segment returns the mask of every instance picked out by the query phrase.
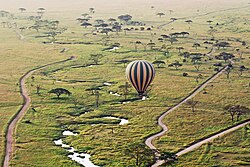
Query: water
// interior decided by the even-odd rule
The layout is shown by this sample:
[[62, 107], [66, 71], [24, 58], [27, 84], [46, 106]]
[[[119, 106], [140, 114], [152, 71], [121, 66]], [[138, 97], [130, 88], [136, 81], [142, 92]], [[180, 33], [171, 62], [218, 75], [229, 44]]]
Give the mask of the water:
[[73, 132], [66, 130], [68, 131], [63, 131], [62, 135], [63, 134], [65, 136], [74, 136], [79, 135], [77, 133], [73, 133]]
[[122, 96], [120, 94], [116, 93], [110, 92], [111, 95], [120, 96]]
[[111, 119], [120, 120], [120, 121], [119, 125], [123, 125], [128, 124], [129, 121], [126, 119], [120, 118], [109, 116], [108, 117], [104, 117], [102, 118]]
[[110, 51], [114, 51], [120, 48], [118, 47], [112, 47], [114, 48], [107, 50]]
[[[60, 146], [63, 148], [67, 149], [68, 152], [72, 154], [68, 155], [68, 157], [74, 161], [75, 161], [80, 164], [86, 167], [100, 167], [98, 166], [93, 164], [90, 159], [91, 155], [86, 153], [77, 153], [75, 148], [71, 146], [64, 143], [62, 139], [59, 139], [54, 141], [55, 145]], [[62, 135], [63, 134], [65, 136], [75, 136], [79, 134], [77, 134], [72, 132], [67, 130], [68, 131], [63, 131]]]
[[107, 86], [111, 86], [113, 84], [106, 82], [102, 83]]

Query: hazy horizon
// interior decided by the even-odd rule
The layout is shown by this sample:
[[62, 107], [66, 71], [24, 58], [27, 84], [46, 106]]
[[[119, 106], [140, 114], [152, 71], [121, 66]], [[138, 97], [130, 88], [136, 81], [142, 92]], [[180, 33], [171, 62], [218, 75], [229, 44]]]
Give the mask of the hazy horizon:
[[23, 7], [27, 9], [27, 13], [28, 12], [36, 11], [37, 8], [42, 7], [46, 8], [47, 11], [53, 11], [76, 10], [86, 10], [91, 7], [93, 7], [100, 11], [103, 10], [110, 10], [114, 9], [119, 10], [137, 10], [141, 8], [150, 8], [150, 6], [154, 6], [160, 10], [167, 10], [171, 9], [175, 10], [179, 10], [183, 8], [188, 8], [192, 9], [201, 8], [201, 9], [208, 8], [215, 8], [214, 6], [216, 3], [216, 8], [222, 8], [230, 6], [233, 7], [241, 5], [245, 5], [250, 2], [249, 0], [219, 0], [221, 1], [215, 0], [189, 0], [185, 1], [179, 0], [132, 0], [134, 1], [128, 0], [76, 0], [72, 1], [64, 0], [7, 0], [9, 1], [4, 0], [0, 0], [1, 5], [0, 10], [9, 10], [12, 12], [17, 12], [19, 7]]

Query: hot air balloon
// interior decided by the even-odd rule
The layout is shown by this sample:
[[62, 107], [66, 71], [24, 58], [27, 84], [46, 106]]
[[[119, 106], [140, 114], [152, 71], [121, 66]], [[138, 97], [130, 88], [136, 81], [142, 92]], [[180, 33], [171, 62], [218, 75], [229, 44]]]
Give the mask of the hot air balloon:
[[146, 61], [142, 60], [136, 60], [138, 61], [134, 61], [129, 64], [128, 65], [126, 69], [126, 77], [137, 91], [140, 97], [142, 97], [150, 84], [153, 80], [155, 76], [155, 70], [152, 64]]

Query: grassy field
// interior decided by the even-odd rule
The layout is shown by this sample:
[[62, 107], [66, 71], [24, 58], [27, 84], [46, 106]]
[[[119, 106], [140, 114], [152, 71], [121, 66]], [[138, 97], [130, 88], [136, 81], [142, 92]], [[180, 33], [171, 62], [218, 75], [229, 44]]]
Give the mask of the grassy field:
[[[95, 19], [106, 19], [128, 12], [133, 15], [133, 19], [146, 23], [145, 28], [152, 28], [144, 31], [135, 30], [117, 33], [111, 32], [107, 35], [98, 33], [93, 27], [86, 28], [80, 27], [76, 20], [84, 11], [77, 9], [64, 12], [60, 11], [45, 11], [44, 19], [60, 21], [59, 29], [68, 28], [61, 34], [57, 35], [54, 42], [51, 37], [42, 37], [48, 30], [44, 28], [38, 31], [25, 29], [24, 31], [16, 30], [24, 36], [24, 40], [20, 40], [14, 29], [0, 28], [0, 34], [2, 41], [0, 46], [2, 62], [0, 67], [1, 79], [1, 100], [0, 107], [1, 143], [0, 148], [3, 149], [4, 143], [4, 134], [7, 123], [17, 111], [22, 103], [17, 83], [19, 78], [27, 71], [35, 67], [72, 56], [76, 56], [75, 60], [46, 68], [33, 74], [33, 78], [27, 79], [27, 84], [32, 100], [31, 108], [35, 108], [36, 112], [30, 108], [17, 126], [15, 153], [10, 166], [80, 166], [77, 163], [67, 158], [68, 152], [64, 149], [54, 144], [53, 140], [61, 138], [80, 152], [86, 152], [92, 155], [91, 160], [96, 164], [102, 166], [133, 166], [134, 162], [124, 151], [130, 142], [143, 142], [149, 136], [159, 131], [156, 120], [162, 113], [185, 97], [200, 84], [215, 73], [213, 64], [220, 62], [224, 65], [229, 63], [213, 58], [221, 52], [229, 52], [234, 54], [237, 59], [229, 79], [223, 74], [193, 99], [199, 101], [194, 114], [188, 105], [184, 105], [167, 116], [164, 121], [169, 128], [168, 134], [155, 141], [156, 147], [163, 151], [176, 151], [196, 140], [232, 125], [229, 114], [222, 109], [227, 105], [239, 104], [250, 108], [249, 93], [249, 71], [244, 71], [242, 76], [238, 76], [238, 67], [243, 65], [249, 67], [250, 63], [249, 54], [249, 49], [238, 41], [250, 42], [248, 38], [250, 24], [248, 19], [249, 9], [244, 3], [239, 4], [234, 7], [245, 6], [238, 12], [234, 14], [234, 10], [220, 11], [221, 9], [200, 8], [201, 16], [197, 12], [197, 8], [186, 9], [186, 13], [178, 7], [173, 14], [160, 18], [155, 15], [156, 12], [167, 11], [156, 5], [154, 10], [143, 4], [141, 11], [137, 13], [135, 6], [129, 11], [119, 9], [110, 11], [101, 9], [94, 14], [90, 22], [94, 24]], [[216, 140], [214, 144], [204, 146], [197, 150], [180, 158], [176, 166], [209, 166], [218, 165], [222, 166], [247, 164], [249, 155], [247, 132], [242, 129], [221, 139]], [[147, 101], [137, 101], [125, 104], [120, 104], [124, 97], [120, 97], [109, 94], [110, 91], [122, 94], [122, 90], [118, 87], [126, 83], [124, 65], [116, 62], [123, 59], [133, 60], [142, 59], [150, 61], [161, 60], [167, 64], [160, 68], [156, 68], [156, 76]], [[178, 52], [177, 47], [184, 47], [183, 51], [207, 53], [212, 49], [212, 45], [202, 43], [206, 41], [212, 41], [209, 26], [215, 27], [214, 40], [230, 42], [231, 47], [224, 49], [215, 49], [211, 61], [206, 55], [202, 59], [200, 68], [198, 72], [189, 58], [185, 63]], [[169, 41], [161, 42], [157, 39], [163, 34], [169, 33], [187, 31], [191, 34], [186, 37], [181, 37], [171, 45]], [[17, 13], [15, 21], [19, 27], [24, 26], [30, 26], [35, 23], [25, 18], [33, 13]], [[65, 88], [72, 92], [72, 96], [64, 96], [58, 99], [53, 94], [47, 94], [49, 90], [60, 87]], [[100, 107], [95, 106], [95, 96], [85, 90], [94, 86], [100, 88]], [[113, 116], [129, 119], [129, 125], [118, 125], [119, 121], [106, 119], [105, 116]], [[98, 65], [94, 65], [89, 54], [102, 54]], [[156, 28], [168, 22], [171, 17], [181, 18], [185, 16], [196, 16], [185, 19], [180, 19], [168, 25]], [[61, 135], [63, 130], [72, 130], [80, 135], [67, 137]], [[115, 43], [121, 43], [121, 48], [116, 51], [104, 51]], [[176, 61], [182, 62], [183, 66], [176, 69], [167, 65]], [[136, 91], [131, 87], [128, 99], [136, 98]], [[155, 43], [155, 49], [150, 49], [149, 45], [144, 50], [143, 46], [151, 41]], [[58, 42], [85, 42], [82, 44], [58, 44]], [[235, 50], [238, 47], [243, 54], [243, 59], [239, 59], [239, 53]], [[40, 94], [35, 93], [37, 84], [41, 86]], [[191, 46], [196, 42], [202, 44], [197, 49]], [[137, 45], [137, 51], [135, 47], [135, 41], [141, 41], [143, 45]], [[196, 83], [197, 74], [202, 74], [202, 78]], [[190, 18], [194, 23], [188, 24], [184, 21]], [[241, 120], [247, 119], [250, 115], [242, 115]], [[112, 84], [109, 86], [104, 86], [105, 81]], [[236, 138], [239, 134], [245, 135], [240, 139]], [[218, 11], [210, 14], [205, 15], [208, 11]], [[163, 45], [170, 51], [167, 55]], [[211, 25], [205, 21], [214, 20]], [[188, 73], [188, 77], [183, 76], [184, 71]], [[124, 25], [125, 28], [137, 27]], [[1, 23], [6, 18], [0, 18]], [[49, 44], [41, 44], [45, 41]], [[228, 3], [228, 8], [232, 7]]]
[[249, 137], [249, 130], [247, 133], [247, 130], [243, 128], [243, 129], [237, 131], [224, 137], [215, 140], [213, 143], [209, 144], [203, 146], [197, 150], [181, 157], [180, 156], [179, 162], [176, 166], [184, 166], [188, 165], [193, 166], [223, 166], [238, 167], [249, 166], [249, 158], [250, 154], [249, 145], [250, 144]]
[[[1, 51], [0, 55], [2, 59], [0, 67], [1, 78], [0, 89], [1, 94], [0, 101], [0, 111], [1, 119], [0, 123], [1, 127], [1, 135], [0, 142], [1, 148], [3, 151], [4, 141], [4, 135], [6, 126], [10, 119], [17, 111], [21, 107], [22, 101], [19, 91], [19, 87], [18, 83], [21, 76], [29, 70], [37, 66], [45, 64], [49, 62], [52, 62], [56, 60], [65, 59], [65, 55], [60, 55], [58, 50], [52, 47], [45, 47], [35, 43], [24, 42], [19, 40], [19, 36], [12, 30], [0, 28], [1, 42], [1, 46], [0, 44]], [[47, 54], [49, 51], [53, 56]], [[2, 159], [2, 152], [1, 150], [1, 161]]]

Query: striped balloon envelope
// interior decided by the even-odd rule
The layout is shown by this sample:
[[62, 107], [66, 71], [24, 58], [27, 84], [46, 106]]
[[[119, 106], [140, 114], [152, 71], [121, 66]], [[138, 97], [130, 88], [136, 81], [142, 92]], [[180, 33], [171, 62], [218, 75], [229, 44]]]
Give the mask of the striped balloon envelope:
[[137, 91], [139, 94], [139, 96], [142, 96], [145, 92], [148, 87], [153, 80], [155, 76], [155, 70], [152, 64], [146, 61], [142, 60], [136, 60], [138, 61], [134, 61], [129, 64], [128, 65], [126, 69], [126, 77]]

